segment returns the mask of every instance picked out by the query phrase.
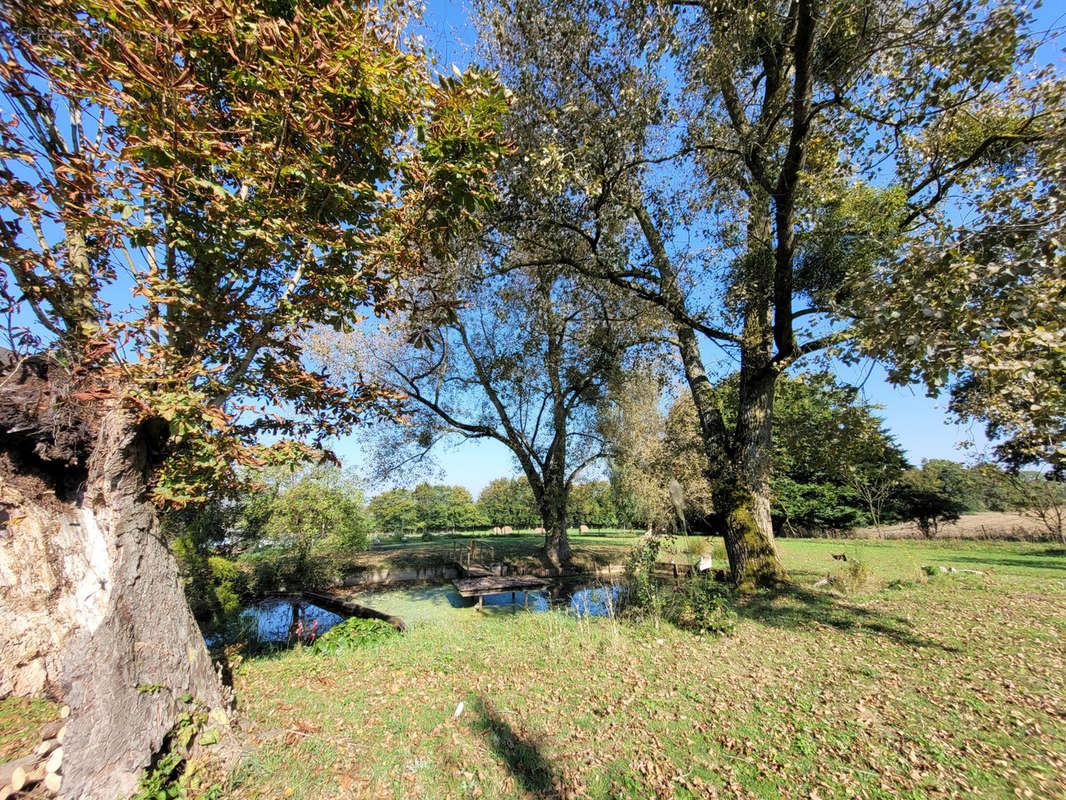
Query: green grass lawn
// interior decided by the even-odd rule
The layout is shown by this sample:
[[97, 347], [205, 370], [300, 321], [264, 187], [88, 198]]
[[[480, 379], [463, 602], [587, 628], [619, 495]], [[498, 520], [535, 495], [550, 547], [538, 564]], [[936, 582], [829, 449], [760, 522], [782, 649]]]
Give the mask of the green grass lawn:
[[[734, 635], [719, 639], [692, 635], [653, 621], [577, 620], [558, 613], [479, 614], [464, 608], [416, 623], [406, 635], [369, 649], [326, 659], [298, 650], [244, 662], [236, 672], [238, 700], [250, 749], [226, 793], [232, 797], [363, 798], [703, 798], [707, 797], [814, 798], [1066, 797], [1066, 551], [1049, 545], [829, 540], [781, 540], [781, 552], [799, 587], [737, 603], [740, 622]], [[831, 553], [862, 559], [870, 579], [847, 596], [810, 587], [820, 577], [846, 569]], [[926, 578], [920, 568], [925, 564], [981, 570]]]

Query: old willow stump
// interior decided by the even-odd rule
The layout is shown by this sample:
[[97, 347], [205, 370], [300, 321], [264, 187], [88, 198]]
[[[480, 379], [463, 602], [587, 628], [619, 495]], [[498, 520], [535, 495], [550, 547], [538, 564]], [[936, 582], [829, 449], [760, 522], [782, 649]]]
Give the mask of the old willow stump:
[[211, 711], [214, 723], [224, 725], [225, 705], [221, 686], [182, 593], [177, 566], [160, 533], [157, 513], [145, 494], [154, 455], [165, 442], [164, 425], [139, 422], [105, 392], [87, 396], [86, 381], [48, 357], [35, 356], [15, 364], [9, 361], [0, 370], [0, 595], [0, 696], [48, 694], [72, 709], [64, 745], [62, 797], [113, 799], [135, 791], [139, 774], [165, 742], [179, 715], [194, 703]]

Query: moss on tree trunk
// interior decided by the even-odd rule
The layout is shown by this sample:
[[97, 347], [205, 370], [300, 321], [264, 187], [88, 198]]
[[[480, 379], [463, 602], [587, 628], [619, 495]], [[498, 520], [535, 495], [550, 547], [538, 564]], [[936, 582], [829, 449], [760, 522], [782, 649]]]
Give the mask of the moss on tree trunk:
[[729, 561], [732, 580], [739, 592], [749, 593], [760, 587], [774, 586], [787, 579], [787, 574], [780, 560], [772, 534], [768, 537], [759, 524], [756, 513], [756, 499], [752, 494], [736, 492], [731, 499], [732, 507], [725, 515], [726, 529], [724, 538]]

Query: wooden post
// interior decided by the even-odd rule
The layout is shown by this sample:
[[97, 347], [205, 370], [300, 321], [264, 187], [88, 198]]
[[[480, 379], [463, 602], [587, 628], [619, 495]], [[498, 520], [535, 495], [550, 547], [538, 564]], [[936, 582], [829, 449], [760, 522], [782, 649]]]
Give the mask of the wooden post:
[[479, 612], [483, 610], [483, 595], [478, 594], [478, 598], [477, 609]]

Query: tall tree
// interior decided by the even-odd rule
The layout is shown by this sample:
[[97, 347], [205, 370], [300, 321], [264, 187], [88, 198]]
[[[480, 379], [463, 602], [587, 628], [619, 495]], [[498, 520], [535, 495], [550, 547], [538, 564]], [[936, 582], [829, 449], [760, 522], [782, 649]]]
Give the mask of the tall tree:
[[372, 498], [369, 504], [369, 508], [379, 531], [402, 533], [418, 530], [421, 524], [417, 506], [410, 490], [399, 488], [395, 488], [384, 492]]
[[482, 524], [480, 515], [468, 490], [460, 486], [432, 485], [424, 483], [417, 486], [412, 494], [422, 526], [425, 530], [440, 531], [460, 529]]
[[337, 487], [309, 476], [276, 495], [272, 500], [263, 529], [265, 536], [289, 552], [294, 562], [293, 572], [298, 580], [305, 581], [310, 574], [310, 563], [313, 548], [330, 540], [340, 546], [356, 550], [365, 549], [371, 524], [360, 490], [349, 487]]
[[[925, 240], [930, 217], [949, 214], [953, 192], [1005, 150], [1025, 149], [1056, 134], [1061, 116], [1056, 97], [1011, 74], [1031, 53], [1025, 9], [1011, 3], [801, 0], [718, 3], [693, 0], [661, 2], [510, 0], [484, 3], [481, 15], [498, 61], [526, 113], [526, 139], [536, 143], [527, 170], [549, 188], [530, 196], [526, 211], [560, 241], [560, 255], [583, 248], [573, 267], [658, 306], [672, 318], [680, 357], [694, 400], [734, 581], [743, 589], [785, 578], [773, 539], [770, 510], [772, 407], [777, 379], [795, 361], [854, 336], [846, 285]], [[701, 339], [728, 351], [740, 364], [739, 391], [730, 421], [717, 400]]]
[[[0, 123], [0, 290], [13, 320], [31, 319], [22, 330], [8, 329], [13, 351], [0, 382], [0, 495], [8, 534], [0, 544], [0, 563], [16, 581], [4, 589], [3, 692], [49, 691], [72, 708], [64, 749], [64, 797], [125, 797], [188, 704], [183, 697], [223, 713], [224, 696], [182, 594], [174, 561], [159, 534], [157, 507], [191, 501], [233, 483], [233, 466], [305, 457], [311, 440], [347, 428], [383, 403], [380, 389], [339, 385], [305, 365], [299, 333], [313, 324], [339, 324], [361, 306], [384, 313], [395, 306], [394, 283], [419, 270], [484, 198], [496, 146], [496, 120], [507, 99], [489, 78], [473, 75], [431, 82], [423, 53], [402, 47], [403, 5], [304, 2], [160, 3], [131, 0], [15, 2], [0, 5], [0, 85], [5, 112]], [[259, 446], [260, 434], [271, 434], [275, 445]]]
[[478, 509], [488, 524], [494, 527], [535, 527], [539, 517], [528, 481], [523, 477], [516, 478], [497, 478], [490, 482], [480, 493], [477, 502]]
[[512, 451], [528, 483], [545, 531], [544, 555], [557, 568], [570, 560], [566, 516], [568, 498], [575, 479], [590, 465], [605, 456], [604, 440], [597, 430], [597, 409], [609, 380], [625, 367], [631, 352], [642, 343], [644, 313], [628, 309], [619, 296], [590, 291], [587, 278], [559, 271], [551, 261], [537, 263], [537, 256], [504, 248], [498, 258], [485, 259], [485, 252], [471, 254], [462, 267], [432, 287], [421, 287], [418, 294], [449, 298], [453, 311], [442, 315], [431, 311], [433, 303], [412, 302], [419, 310], [397, 317], [374, 334], [322, 335], [317, 346], [324, 359], [347, 374], [373, 376], [374, 381], [405, 397], [404, 410], [409, 417], [400, 448], [389, 433], [379, 463], [405, 463], [412, 452], [425, 453], [446, 437], [496, 440]]

